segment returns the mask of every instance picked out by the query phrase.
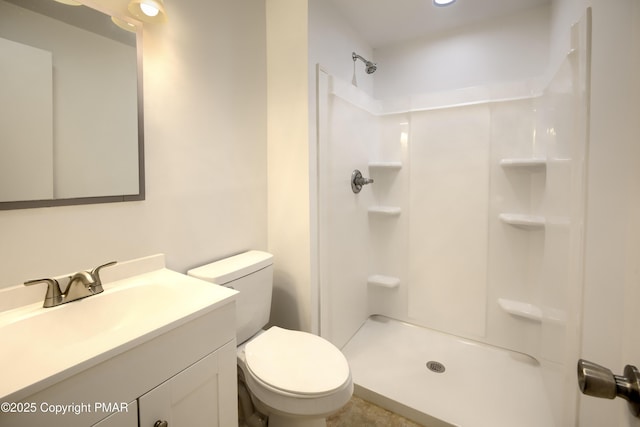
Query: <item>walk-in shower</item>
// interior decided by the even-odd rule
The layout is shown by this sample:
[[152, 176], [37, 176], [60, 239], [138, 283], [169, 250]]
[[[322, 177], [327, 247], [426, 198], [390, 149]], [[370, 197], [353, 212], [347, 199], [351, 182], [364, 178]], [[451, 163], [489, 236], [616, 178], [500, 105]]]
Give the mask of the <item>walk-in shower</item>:
[[[584, 209], [584, 160], [586, 152], [587, 71], [587, 25], [578, 24], [573, 31], [572, 49], [546, 78], [415, 95], [405, 100], [377, 100], [361, 89], [321, 70], [318, 76], [318, 123], [320, 334], [343, 349], [351, 365], [357, 394], [422, 423], [435, 426], [526, 427], [574, 425], [576, 403], [575, 366], [578, 343], [582, 233]], [[356, 169], [376, 182], [356, 195], [349, 187], [346, 176]], [[460, 410], [460, 393], [473, 397], [473, 405]], [[401, 61], [388, 65], [378, 52], [375, 59], [389, 71]], [[435, 360], [444, 372], [428, 369]]]

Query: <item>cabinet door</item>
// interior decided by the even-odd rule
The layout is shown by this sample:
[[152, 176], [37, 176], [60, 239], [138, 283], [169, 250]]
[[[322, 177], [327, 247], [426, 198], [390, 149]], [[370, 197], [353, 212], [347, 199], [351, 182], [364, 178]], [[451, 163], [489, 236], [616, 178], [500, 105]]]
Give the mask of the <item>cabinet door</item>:
[[154, 427], [157, 421], [166, 421], [168, 427], [213, 427], [218, 426], [222, 427], [237, 426], [237, 410], [236, 349], [234, 340], [189, 367], [139, 398], [139, 413], [140, 427]]
[[132, 401], [134, 402], [129, 403], [126, 411], [115, 413], [100, 421], [91, 427], [138, 427], [138, 412], [137, 401]]

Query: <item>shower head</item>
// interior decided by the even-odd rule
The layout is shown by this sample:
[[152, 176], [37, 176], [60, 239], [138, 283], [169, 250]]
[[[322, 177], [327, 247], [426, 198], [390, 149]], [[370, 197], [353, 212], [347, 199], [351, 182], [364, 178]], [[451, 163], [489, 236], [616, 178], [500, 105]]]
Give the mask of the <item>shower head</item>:
[[354, 64], [357, 59], [359, 59], [365, 63], [366, 69], [365, 69], [367, 74], [372, 74], [377, 70], [377, 66], [376, 64], [372, 62], [367, 60], [354, 52], [352, 52], [352, 58], [354, 62]]
[[367, 74], [371, 74], [375, 72], [377, 70], [377, 66], [376, 64], [369, 61], [367, 61], [366, 64], [366, 72]]

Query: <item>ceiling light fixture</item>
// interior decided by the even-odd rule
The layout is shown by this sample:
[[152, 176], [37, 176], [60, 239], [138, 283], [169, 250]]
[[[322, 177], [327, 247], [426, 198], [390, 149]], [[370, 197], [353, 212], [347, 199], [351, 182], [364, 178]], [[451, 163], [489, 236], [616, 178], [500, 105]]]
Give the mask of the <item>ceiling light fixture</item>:
[[131, 0], [128, 6], [129, 12], [135, 17], [142, 21], [150, 23], [161, 23], [167, 20], [166, 12], [164, 8], [163, 0]]
[[434, 6], [438, 7], [442, 7], [452, 5], [457, 0], [433, 0], [433, 2]]

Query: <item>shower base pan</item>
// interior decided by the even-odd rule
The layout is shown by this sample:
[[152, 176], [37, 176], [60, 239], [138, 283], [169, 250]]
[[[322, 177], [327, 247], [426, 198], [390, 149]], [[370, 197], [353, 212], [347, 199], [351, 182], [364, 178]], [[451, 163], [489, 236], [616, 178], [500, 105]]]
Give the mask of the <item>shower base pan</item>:
[[544, 387], [541, 370], [537, 361], [528, 356], [463, 339], [454, 336], [379, 316], [371, 316], [343, 349], [351, 368], [357, 395], [428, 427], [537, 427], [554, 425]]

